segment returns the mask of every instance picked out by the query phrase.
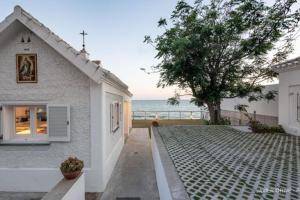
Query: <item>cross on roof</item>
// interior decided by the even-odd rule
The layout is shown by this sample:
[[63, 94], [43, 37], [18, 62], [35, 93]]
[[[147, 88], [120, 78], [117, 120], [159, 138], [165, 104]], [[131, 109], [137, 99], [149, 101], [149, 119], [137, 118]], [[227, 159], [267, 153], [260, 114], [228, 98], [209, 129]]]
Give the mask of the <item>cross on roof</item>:
[[83, 39], [83, 46], [82, 44], [84, 50], [85, 48], [85, 36], [88, 35], [84, 30], [80, 33], [82, 35]]

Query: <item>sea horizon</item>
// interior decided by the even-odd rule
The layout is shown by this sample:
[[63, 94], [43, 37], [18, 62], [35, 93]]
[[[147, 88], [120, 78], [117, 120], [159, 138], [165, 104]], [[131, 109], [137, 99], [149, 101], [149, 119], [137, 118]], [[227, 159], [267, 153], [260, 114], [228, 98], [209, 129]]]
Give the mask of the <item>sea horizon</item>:
[[176, 119], [182, 118], [187, 119], [191, 118], [192, 116], [195, 118], [199, 118], [203, 114], [205, 110], [204, 107], [199, 107], [192, 103], [190, 103], [190, 100], [180, 100], [180, 101], [179, 105], [173, 105], [167, 104], [168, 100], [132, 100], [132, 107], [133, 115], [134, 119], [144, 119], [146, 115], [148, 119], [153, 119], [157, 117], [155, 116], [159, 116], [159, 118], [165, 119], [170, 117]]

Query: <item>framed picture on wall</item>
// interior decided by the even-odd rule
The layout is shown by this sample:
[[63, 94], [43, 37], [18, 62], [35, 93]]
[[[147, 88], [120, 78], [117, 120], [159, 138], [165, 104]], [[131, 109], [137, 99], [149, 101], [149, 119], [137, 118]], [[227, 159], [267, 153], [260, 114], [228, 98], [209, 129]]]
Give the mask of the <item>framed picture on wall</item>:
[[16, 75], [17, 83], [37, 83], [37, 55], [35, 54], [17, 54], [16, 57]]

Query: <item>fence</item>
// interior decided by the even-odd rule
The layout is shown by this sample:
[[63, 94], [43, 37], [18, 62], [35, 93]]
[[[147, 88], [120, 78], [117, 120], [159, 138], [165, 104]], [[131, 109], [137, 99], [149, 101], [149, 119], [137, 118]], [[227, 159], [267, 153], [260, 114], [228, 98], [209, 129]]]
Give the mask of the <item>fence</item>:
[[[172, 120], [177, 119], [181, 120], [186, 119], [202, 119], [209, 120], [209, 115], [208, 111], [204, 111], [200, 110], [202, 111], [134, 111], [132, 112], [132, 116], [133, 120], [150, 120], [159, 119]], [[233, 111], [223, 110], [221, 112], [222, 117], [226, 117], [227, 118], [231, 121], [231, 125], [247, 125], [249, 121], [247, 117], [243, 114], [237, 111]], [[253, 118], [265, 124], [274, 125], [278, 124], [278, 117], [272, 116], [261, 115], [254, 113], [249, 113]]]
[[134, 111], [133, 110], [132, 115], [133, 120], [144, 120], [163, 119], [167, 120], [176, 119], [180, 119], [178, 120], [187, 119], [204, 119], [208, 120], [209, 119], [209, 115], [207, 111]]

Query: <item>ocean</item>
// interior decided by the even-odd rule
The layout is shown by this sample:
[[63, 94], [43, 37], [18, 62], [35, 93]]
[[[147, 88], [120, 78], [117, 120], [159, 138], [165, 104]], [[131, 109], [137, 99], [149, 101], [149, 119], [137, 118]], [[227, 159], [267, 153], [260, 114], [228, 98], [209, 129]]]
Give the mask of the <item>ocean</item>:
[[182, 119], [201, 118], [205, 118], [207, 114], [207, 112], [205, 112], [203, 106], [202, 108], [198, 107], [193, 104], [191, 104], [189, 100], [181, 100], [179, 105], [171, 105], [167, 104], [167, 100], [133, 100], [132, 103], [133, 118], [136, 119], [153, 119], [157, 118], [164, 119]]

